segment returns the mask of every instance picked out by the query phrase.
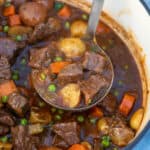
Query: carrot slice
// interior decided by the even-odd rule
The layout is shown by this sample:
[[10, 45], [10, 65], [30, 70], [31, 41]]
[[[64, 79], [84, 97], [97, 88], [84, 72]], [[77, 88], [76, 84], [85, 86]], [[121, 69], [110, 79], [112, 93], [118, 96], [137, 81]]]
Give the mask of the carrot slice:
[[61, 61], [63, 62], [55, 62], [51, 64], [50, 65], [50, 69], [52, 73], [56, 73], [56, 74], [60, 72], [64, 67], [70, 64], [71, 63], [67, 62]]
[[85, 148], [86, 147], [80, 144], [75, 144], [71, 146], [68, 150], [88, 150]]
[[9, 7], [5, 7], [4, 11], [3, 15], [4, 13], [4, 16], [7, 16], [5, 17], [10, 16], [15, 14], [15, 9], [14, 5], [10, 5]]
[[11, 15], [13, 16], [9, 16], [9, 25], [12, 26], [20, 25], [21, 23], [20, 16], [18, 15]]
[[102, 112], [101, 108], [97, 107], [94, 107], [93, 109], [92, 107], [91, 116], [100, 118], [101, 117], [103, 116], [103, 110]]
[[70, 17], [71, 15], [71, 10], [69, 6], [65, 5], [58, 13], [58, 16], [63, 18], [66, 19]]
[[120, 113], [121, 113], [125, 116], [127, 116], [131, 110], [135, 102], [136, 98], [136, 96], [130, 93], [125, 93], [123, 97], [122, 101], [119, 107], [119, 109]]
[[17, 91], [17, 88], [13, 80], [10, 80], [5, 82], [1, 84], [0, 85], [0, 96], [2, 97], [3, 96], [7, 96], [12, 93]]
[[110, 30], [104, 23], [100, 22], [99, 23], [97, 27], [96, 33], [98, 34], [103, 33], [109, 33], [110, 31]]

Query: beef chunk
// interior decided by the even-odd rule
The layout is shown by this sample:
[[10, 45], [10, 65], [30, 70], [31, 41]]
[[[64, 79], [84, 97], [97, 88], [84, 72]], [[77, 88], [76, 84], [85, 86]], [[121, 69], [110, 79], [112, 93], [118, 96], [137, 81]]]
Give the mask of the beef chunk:
[[4, 110], [0, 110], [0, 123], [7, 126], [13, 126], [15, 123], [13, 116]]
[[91, 100], [96, 93], [97, 95], [98, 91], [99, 91], [103, 88], [108, 86], [109, 85], [107, 80], [103, 77], [99, 75], [93, 75], [89, 78], [90, 79], [84, 80], [80, 82], [79, 83], [81, 90], [83, 93], [85, 97], [85, 103], [88, 104], [92, 101]]
[[38, 137], [30, 136], [28, 134], [28, 128], [27, 126], [23, 126], [19, 125], [20, 126], [12, 127], [11, 131], [12, 135], [13, 145], [14, 150], [38, 150], [37, 147], [39, 142], [39, 138]]
[[61, 28], [61, 24], [59, 20], [55, 18], [49, 18], [47, 23], [42, 23], [36, 26], [35, 27], [35, 28], [31, 36], [30, 37], [29, 42], [32, 43], [37, 42], [35, 41], [41, 40], [47, 37], [53, 33], [59, 31]]
[[8, 57], [9, 59], [13, 58], [14, 55], [17, 49], [17, 45], [16, 42], [8, 38], [0, 38], [0, 55], [2, 55]]
[[85, 55], [83, 62], [83, 67], [88, 70], [97, 72], [98, 73], [102, 73], [103, 71], [103, 69], [105, 65], [105, 61], [106, 61], [104, 56], [103, 56], [99, 54], [97, 54], [93, 52], [86, 52]]
[[64, 85], [70, 83], [75, 83], [80, 80], [82, 79], [83, 73], [82, 66], [78, 64], [71, 64], [67, 66], [59, 73], [58, 78], [58, 80], [61, 85]]
[[9, 97], [8, 101], [8, 105], [14, 112], [20, 116], [24, 116], [25, 112], [27, 111], [29, 107], [28, 100], [23, 96], [18, 93], [12, 93]]
[[0, 136], [7, 134], [9, 132], [9, 128], [3, 125], [0, 125]]
[[109, 113], [114, 113], [116, 110], [117, 105], [117, 101], [116, 96], [115, 98], [112, 94], [108, 94], [103, 100], [103, 101], [98, 104], [102, 107], [104, 108], [102, 109], [104, 109]]
[[75, 122], [71, 122], [67, 123], [59, 123], [54, 125], [53, 127], [53, 131], [59, 136], [69, 145], [76, 144], [74, 143], [79, 143], [80, 141], [79, 136], [78, 138], [78, 134], [77, 123]]
[[11, 77], [10, 65], [7, 58], [4, 56], [0, 56], [0, 83], [4, 80], [9, 80]]
[[48, 67], [49, 65], [55, 57], [56, 56], [60, 56], [64, 57], [62, 53], [58, 51], [57, 50], [57, 46], [55, 42], [50, 43], [48, 46], [47, 46], [43, 48], [39, 49], [33, 48], [35, 49], [31, 49], [30, 54], [30, 56], [29, 65], [34, 68], [38, 69]]

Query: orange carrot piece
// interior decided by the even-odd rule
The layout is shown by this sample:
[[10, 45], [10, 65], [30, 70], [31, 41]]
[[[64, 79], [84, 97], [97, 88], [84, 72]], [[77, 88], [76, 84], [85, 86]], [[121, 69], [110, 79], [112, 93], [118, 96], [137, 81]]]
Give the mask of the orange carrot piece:
[[10, 80], [5, 82], [1, 84], [0, 85], [0, 97], [5, 96], [7, 96], [12, 93], [17, 91], [17, 88], [13, 80]]
[[15, 9], [14, 5], [10, 5], [9, 7], [5, 7], [4, 11], [3, 15], [4, 13], [4, 16], [7, 16], [5, 17], [10, 16], [15, 14]]
[[69, 6], [65, 5], [58, 13], [58, 16], [63, 18], [66, 19], [70, 17], [71, 15], [71, 10]]
[[121, 113], [125, 116], [127, 116], [131, 110], [135, 102], [136, 98], [136, 96], [132, 94], [128, 93], [125, 93], [122, 100], [121, 105], [120, 103], [119, 109], [120, 113]]
[[64, 67], [70, 64], [71, 63], [63, 61], [61, 62], [55, 62], [51, 64], [50, 65], [50, 69], [52, 73], [56, 73], [56, 74], [60, 72]]
[[109, 33], [110, 31], [110, 30], [104, 23], [100, 22], [99, 23], [97, 27], [96, 33], [98, 34], [103, 33]]
[[20, 25], [21, 23], [20, 16], [18, 15], [11, 15], [13, 16], [9, 16], [9, 25], [12, 26]]
[[85, 148], [86, 147], [80, 144], [75, 144], [71, 146], [68, 150], [88, 150]]
[[101, 117], [103, 116], [103, 110], [102, 112], [101, 108], [97, 107], [94, 107], [91, 112], [91, 116], [100, 118]]

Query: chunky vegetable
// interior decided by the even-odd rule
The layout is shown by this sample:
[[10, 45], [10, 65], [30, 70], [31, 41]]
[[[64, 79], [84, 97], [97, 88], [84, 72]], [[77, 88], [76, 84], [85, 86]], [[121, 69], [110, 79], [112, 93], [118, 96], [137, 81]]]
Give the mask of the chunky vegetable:
[[86, 141], [84, 141], [80, 143], [87, 149], [85, 150], [92, 150], [92, 147], [90, 143]]
[[0, 143], [0, 149], [5, 150], [12, 150], [12, 144], [10, 143]]
[[5, 96], [7, 96], [12, 93], [17, 91], [17, 88], [15, 84], [12, 80], [10, 80], [5, 82], [1, 84], [0, 85], [0, 97]]
[[50, 110], [44, 109], [46, 108], [41, 108], [33, 107], [31, 110], [29, 121], [29, 122], [34, 124], [35, 123], [45, 124], [49, 124], [51, 121], [51, 115], [49, 111]]
[[85, 35], [87, 28], [87, 23], [85, 23], [85, 22], [81, 20], [76, 20], [78, 21], [74, 21], [71, 25], [71, 30], [70, 28], [71, 32], [71, 35], [75, 37], [83, 37], [81, 36]]
[[4, 11], [3, 15], [4, 13], [4, 16], [10, 16], [15, 14], [15, 9], [14, 5], [10, 5], [9, 7], [5, 7]]
[[119, 107], [119, 111], [125, 116], [127, 116], [131, 110], [133, 106], [136, 99], [136, 96], [130, 93], [125, 93], [123, 97], [122, 101]]
[[98, 120], [100, 121], [97, 122], [97, 125], [98, 131], [102, 132], [104, 134], [108, 134], [109, 125], [108, 124], [106, 118], [102, 118]]
[[95, 107], [91, 110], [91, 114], [90, 115], [94, 117], [98, 117], [99, 118], [103, 116], [103, 110], [102, 112], [101, 108], [97, 107]]
[[20, 16], [18, 15], [13, 15], [9, 16], [9, 25], [12, 26], [20, 25], [21, 23]]
[[32, 33], [32, 28], [31, 27], [27, 27], [19, 25], [20, 26], [14, 26], [10, 27], [8, 33], [10, 36], [14, 36], [19, 35], [28, 34]]
[[85, 146], [81, 144], [75, 144], [71, 146], [68, 150], [87, 150]]
[[55, 62], [50, 64], [50, 69], [52, 73], [56, 73], [56, 74], [60, 72], [63, 68], [70, 64], [71, 63], [64, 61], [60, 61], [62, 62]]
[[65, 38], [59, 41], [59, 50], [65, 53], [65, 55], [69, 58], [75, 57], [82, 56], [86, 50], [86, 47], [83, 41], [82, 41], [78, 38]]
[[75, 107], [79, 104], [80, 100], [80, 96], [81, 92], [80, 91], [80, 87], [76, 84], [70, 84], [66, 85], [62, 90], [61, 88], [60, 95], [62, 96], [63, 102], [64, 105], [69, 107], [71, 108]]
[[39, 124], [32, 124], [28, 126], [28, 131], [30, 135], [34, 135], [42, 133], [44, 130], [43, 125]]
[[68, 19], [71, 15], [71, 10], [69, 6], [65, 5], [58, 13], [58, 16], [64, 18], [64, 19]]
[[132, 129], [137, 130], [138, 130], [141, 124], [143, 117], [144, 113], [144, 109], [143, 108], [139, 108], [139, 109], [135, 111], [130, 120], [130, 125]]

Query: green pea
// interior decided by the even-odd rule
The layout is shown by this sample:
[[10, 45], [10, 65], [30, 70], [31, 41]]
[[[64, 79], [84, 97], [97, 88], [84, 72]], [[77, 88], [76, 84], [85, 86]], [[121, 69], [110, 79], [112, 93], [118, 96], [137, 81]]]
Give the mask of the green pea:
[[19, 80], [19, 74], [13, 74], [12, 77], [13, 80], [15, 81]]
[[62, 57], [57, 56], [55, 59], [55, 61], [59, 62], [63, 60]]
[[24, 126], [25, 126], [29, 123], [28, 122], [26, 118], [22, 118], [24, 119], [21, 119], [20, 124]]
[[95, 118], [90, 118], [90, 120], [89, 120], [91, 124], [95, 124], [97, 121], [97, 119]]
[[40, 76], [41, 80], [45, 80], [46, 79], [46, 75], [43, 73], [41, 73]]
[[51, 107], [51, 112], [54, 113], [55, 113], [57, 109], [53, 107], [52, 109]]
[[24, 58], [22, 58], [21, 63], [23, 65], [27, 64], [26, 63], [26, 59]]
[[2, 99], [2, 103], [7, 103], [8, 99], [8, 96], [2, 96], [1, 101]]
[[3, 28], [4, 33], [5, 32], [8, 32], [9, 30], [9, 26], [5, 25]]
[[12, 4], [8, 1], [6, 1], [4, 5], [6, 7], [8, 7]]
[[108, 136], [103, 136], [102, 139], [101, 143], [103, 147], [108, 148], [110, 145], [110, 137]]
[[0, 138], [0, 140], [1, 142], [6, 143], [8, 141], [8, 137], [6, 136], [4, 136]]
[[88, 15], [86, 14], [82, 14], [82, 19], [87, 20], [88, 20]]
[[22, 36], [21, 35], [17, 35], [15, 38], [15, 40], [19, 42], [22, 41]]
[[59, 121], [63, 118], [61, 116], [57, 114], [56, 116], [55, 114], [55, 120], [58, 121]]
[[85, 118], [84, 120], [84, 116], [81, 115], [77, 117], [77, 121], [81, 123], [84, 122]]
[[125, 70], [128, 70], [129, 66], [126, 64], [124, 67]]
[[55, 92], [56, 90], [56, 86], [54, 84], [50, 84], [48, 87], [48, 91], [51, 92]]
[[121, 80], [119, 80], [118, 83], [120, 86], [123, 85], [123, 81]]
[[115, 90], [114, 92], [114, 96], [117, 96], [115, 97], [119, 96], [119, 91]]
[[61, 116], [64, 112], [63, 110], [59, 109], [58, 112]]
[[59, 2], [55, 2], [54, 8], [57, 12], [58, 11], [64, 6], [64, 4]]
[[65, 29], [70, 29], [70, 22], [66, 21], [65, 24]]
[[38, 107], [44, 107], [45, 105], [45, 104], [43, 101], [39, 101], [38, 105], [40, 106]]

